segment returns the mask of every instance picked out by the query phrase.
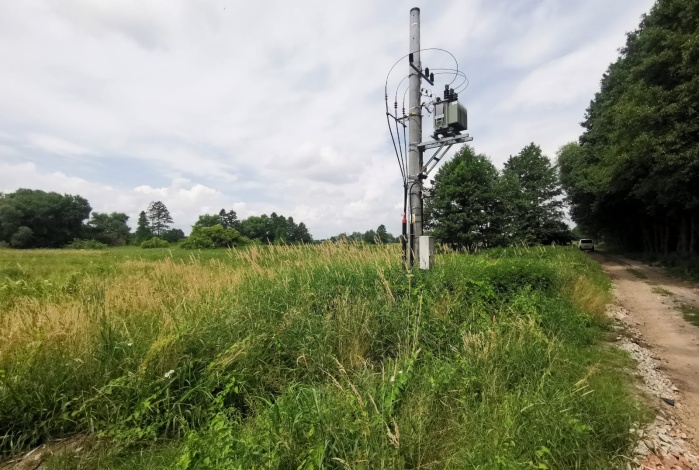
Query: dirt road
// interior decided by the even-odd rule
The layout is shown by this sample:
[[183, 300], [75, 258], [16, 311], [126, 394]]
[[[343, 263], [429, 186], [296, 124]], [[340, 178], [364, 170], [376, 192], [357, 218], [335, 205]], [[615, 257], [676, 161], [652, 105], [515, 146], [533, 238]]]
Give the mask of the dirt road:
[[[682, 282], [665, 275], [661, 268], [656, 268], [614, 255], [603, 253], [592, 253], [593, 257], [597, 259], [613, 281], [618, 302], [624, 310], [623, 322], [640, 333], [640, 342], [650, 350], [660, 368], [676, 387], [676, 406], [672, 407], [672, 416], [677, 416], [694, 435], [695, 441], [699, 434], [699, 325], [699, 285]], [[657, 396], [654, 405], [659, 409], [669, 407]]]

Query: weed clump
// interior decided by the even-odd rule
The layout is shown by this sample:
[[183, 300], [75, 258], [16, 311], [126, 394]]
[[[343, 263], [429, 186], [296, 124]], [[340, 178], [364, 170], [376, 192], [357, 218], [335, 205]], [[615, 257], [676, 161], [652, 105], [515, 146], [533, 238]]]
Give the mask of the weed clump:
[[166, 248], [169, 246], [169, 242], [154, 236], [150, 239], [142, 242], [140, 246], [147, 249], [150, 248]]
[[93, 239], [81, 239], [75, 238], [73, 241], [65, 246], [66, 249], [89, 250], [100, 250], [108, 248], [108, 245]]

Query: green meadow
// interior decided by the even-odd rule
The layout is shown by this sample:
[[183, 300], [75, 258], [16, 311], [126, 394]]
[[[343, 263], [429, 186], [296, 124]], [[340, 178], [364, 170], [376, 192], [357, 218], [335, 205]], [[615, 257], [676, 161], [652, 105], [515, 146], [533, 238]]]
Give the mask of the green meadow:
[[80, 451], [52, 458], [47, 464], [50, 469], [299, 469], [586, 468], [605, 469], [624, 466], [632, 439], [628, 430], [648, 416], [634, 396], [629, 358], [603, 341], [609, 326], [604, 314], [611, 285], [596, 263], [574, 249], [559, 247], [494, 250], [475, 255], [441, 254], [430, 272], [403, 269], [398, 245], [341, 244], [253, 247], [247, 249], [198, 251], [128, 248], [94, 251], [62, 250], [0, 250], [0, 461], [44, 443], [76, 436], [88, 436]]

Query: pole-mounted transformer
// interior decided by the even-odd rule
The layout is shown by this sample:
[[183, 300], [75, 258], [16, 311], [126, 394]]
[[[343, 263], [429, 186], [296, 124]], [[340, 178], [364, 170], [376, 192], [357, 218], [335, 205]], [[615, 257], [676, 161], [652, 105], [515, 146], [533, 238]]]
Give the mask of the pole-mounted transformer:
[[[423, 50], [420, 46], [420, 8], [412, 8], [410, 12], [410, 52], [397, 61], [387, 74], [385, 95], [387, 123], [403, 178], [404, 211], [402, 218], [402, 231], [401, 242], [403, 250], [403, 260], [407, 266], [413, 266], [418, 259], [421, 269], [431, 269], [434, 258], [434, 239], [423, 236], [423, 202], [424, 194], [423, 183], [431, 172], [454, 144], [467, 142], [474, 140], [467, 134], [461, 134], [468, 126], [466, 108], [458, 102], [458, 93], [448, 85], [445, 86], [444, 97], [432, 100], [432, 94], [420, 87], [422, 79], [434, 87], [435, 73], [428, 68], [422, 69], [420, 54]], [[397, 98], [391, 114], [388, 103], [388, 81], [392, 70], [407, 56], [409, 64], [408, 107], [406, 114], [404, 98], [403, 117], [399, 117]], [[422, 142], [422, 126], [423, 108], [433, 113], [433, 141]], [[429, 48], [424, 50], [437, 50], [448, 53], [456, 63], [455, 76], [461, 76], [466, 80], [465, 74], [459, 70], [457, 61], [450, 52], [438, 48]], [[436, 149], [426, 164], [423, 160], [425, 150]], [[399, 126], [403, 129], [405, 153], [401, 145]], [[431, 100], [427, 103], [421, 103], [423, 94]], [[392, 129], [392, 122], [396, 129], [397, 145]], [[407, 139], [404, 135], [408, 131]]]

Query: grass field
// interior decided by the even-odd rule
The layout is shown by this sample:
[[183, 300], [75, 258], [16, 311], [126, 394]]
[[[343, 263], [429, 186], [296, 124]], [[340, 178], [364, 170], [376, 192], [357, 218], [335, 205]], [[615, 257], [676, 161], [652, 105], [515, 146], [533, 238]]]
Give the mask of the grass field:
[[610, 298], [608, 281], [596, 264], [573, 248], [538, 248], [489, 251], [477, 256], [453, 254], [439, 256], [434, 271], [403, 271], [397, 246], [338, 245], [252, 248], [239, 251], [202, 251], [124, 248], [105, 251], [0, 251], [0, 456], [10, 456], [43, 442], [76, 434], [90, 434], [92, 443], [79, 453], [51, 460], [50, 469], [143, 469], [492, 468], [622, 468], [631, 439], [628, 430], [647, 415], [632, 395], [627, 356], [601, 342], [605, 330], [604, 307]]

